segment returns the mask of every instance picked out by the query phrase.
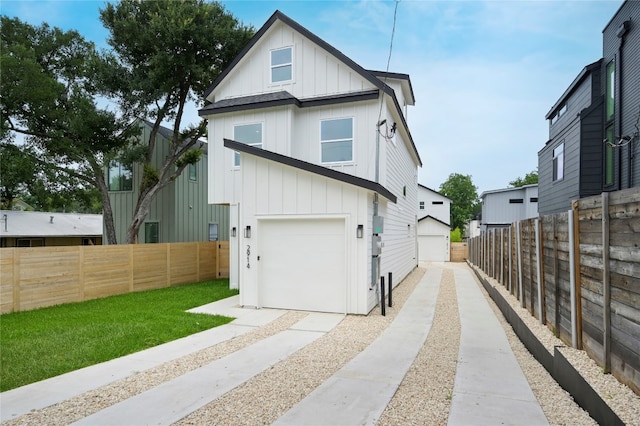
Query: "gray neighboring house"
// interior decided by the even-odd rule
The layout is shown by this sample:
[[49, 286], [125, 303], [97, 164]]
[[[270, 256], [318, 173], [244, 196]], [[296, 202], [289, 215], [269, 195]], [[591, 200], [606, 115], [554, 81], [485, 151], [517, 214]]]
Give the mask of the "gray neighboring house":
[[[152, 243], [185, 242], [219, 240], [229, 240], [229, 207], [224, 205], [213, 205], [208, 203], [208, 146], [206, 141], [202, 141], [203, 156], [197, 164], [188, 166], [176, 180], [160, 191], [153, 202], [148, 215], [138, 235], [138, 243]], [[109, 195], [113, 212], [115, 229], [118, 243], [124, 243], [128, 226], [131, 221], [138, 196], [138, 190], [142, 173], [142, 165], [135, 164], [132, 171], [118, 162], [112, 162], [106, 176], [109, 187]], [[160, 126], [156, 141], [156, 147], [153, 157], [154, 163], [159, 167], [163, 158], [167, 155], [169, 143], [172, 138], [172, 130]], [[144, 142], [148, 140], [153, 124], [142, 119], [134, 122], [142, 128], [140, 136]], [[104, 243], [108, 244], [105, 234]]]
[[0, 247], [34, 247], [57, 246], [102, 245], [103, 221], [101, 214], [91, 214], [48, 212], [40, 212], [16, 210], [0, 210]]
[[538, 216], [538, 184], [531, 184], [520, 187], [509, 188], [486, 191], [481, 194], [482, 210], [482, 216], [480, 224], [481, 233], [498, 228], [507, 227], [512, 223]]
[[640, 159], [638, 155], [640, 115], [640, 1], [625, 1], [603, 31], [603, 57], [585, 67], [549, 111], [545, 118], [549, 121], [549, 139], [538, 155], [539, 189], [539, 214], [544, 215], [570, 210], [572, 200], [605, 192], [640, 186]]

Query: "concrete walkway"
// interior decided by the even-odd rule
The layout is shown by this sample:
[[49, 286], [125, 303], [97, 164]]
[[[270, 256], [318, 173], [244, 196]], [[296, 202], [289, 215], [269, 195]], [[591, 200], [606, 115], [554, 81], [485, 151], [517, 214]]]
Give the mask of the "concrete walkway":
[[525, 423], [529, 425], [548, 425], [547, 420], [532, 391], [513, 353], [503, 329], [469, 270], [465, 269], [455, 269], [455, 280], [461, 326], [461, 331], [458, 364], [449, 416], [448, 425], [517, 425]]
[[[449, 419], [449, 425], [516, 424], [526, 419], [527, 424], [547, 424], [546, 420], [511, 350], [503, 330], [468, 268], [445, 264], [429, 268], [389, 327], [368, 347], [276, 421], [280, 425], [375, 424], [394, 394], [427, 338], [431, 327], [443, 268], [454, 270], [461, 322], [459, 359]], [[76, 423], [85, 425], [122, 424], [170, 424], [177, 421], [236, 387], [330, 331], [343, 319], [344, 315], [311, 313], [289, 329], [279, 333], [96, 413]], [[284, 311], [265, 309], [257, 310], [239, 309], [236, 296], [192, 311], [224, 314], [238, 318], [229, 324], [131, 355], [0, 394], [0, 410], [3, 421], [65, 400], [184, 355], [197, 351], [243, 334], [278, 318]]]

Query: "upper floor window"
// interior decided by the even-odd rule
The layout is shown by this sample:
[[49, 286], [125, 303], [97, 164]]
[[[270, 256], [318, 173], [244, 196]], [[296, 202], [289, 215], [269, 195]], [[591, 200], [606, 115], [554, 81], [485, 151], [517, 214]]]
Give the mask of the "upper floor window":
[[420, 210], [424, 210], [425, 208], [425, 203], [424, 201], [420, 201], [419, 204], [419, 208]]
[[288, 47], [284, 48], [278, 49], [271, 51], [271, 82], [276, 83], [288, 81], [292, 80], [292, 47]]
[[321, 163], [344, 162], [353, 160], [353, 118], [343, 118], [337, 119], [322, 120], [320, 124], [321, 159]]
[[553, 150], [553, 181], [558, 181], [563, 179], [564, 171], [564, 142], [559, 145]]
[[607, 64], [606, 71], [606, 77], [605, 100], [605, 111], [606, 121], [610, 120], [614, 118], [615, 98], [615, 61], [612, 61]]
[[132, 173], [130, 169], [126, 166], [121, 163], [115, 161], [111, 161], [108, 172], [108, 187], [109, 191], [132, 191]]
[[[234, 126], [234, 140], [252, 146], [259, 148], [262, 148], [262, 123], [253, 123]], [[240, 166], [240, 156], [238, 152], [234, 152], [234, 166]]]
[[189, 164], [188, 167], [188, 172], [189, 180], [192, 181], [196, 181], [197, 179], [197, 165], [195, 164]]

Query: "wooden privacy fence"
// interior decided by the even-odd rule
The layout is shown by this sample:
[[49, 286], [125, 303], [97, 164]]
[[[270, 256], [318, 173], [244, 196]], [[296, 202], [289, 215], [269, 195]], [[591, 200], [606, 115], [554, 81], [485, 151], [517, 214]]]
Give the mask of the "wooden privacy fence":
[[225, 241], [215, 242], [204, 242], [87, 246], [46, 247], [32, 248], [0, 248], [0, 313], [27, 310], [64, 303], [74, 302], [137, 291], [161, 288], [219, 278], [227, 278], [229, 273], [229, 243]]
[[467, 260], [468, 256], [468, 244], [464, 242], [453, 242], [450, 246], [450, 262], [463, 262]]
[[584, 350], [607, 372], [612, 372], [620, 381], [629, 385], [636, 393], [640, 393], [640, 188], [633, 188], [574, 201], [569, 212], [525, 220], [504, 228], [494, 229], [470, 240], [469, 245], [469, 261], [507, 289], [531, 314], [545, 324], [568, 345]]

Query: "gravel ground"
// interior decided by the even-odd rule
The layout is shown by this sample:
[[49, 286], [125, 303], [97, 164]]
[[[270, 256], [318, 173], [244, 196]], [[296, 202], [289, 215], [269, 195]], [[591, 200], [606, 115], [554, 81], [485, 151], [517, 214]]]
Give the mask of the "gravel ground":
[[[377, 307], [367, 316], [348, 316], [331, 331], [296, 353], [180, 421], [178, 425], [195, 425], [210, 424], [257, 425], [270, 424], [307, 395], [377, 338], [392, 321], [425, 272], [425, 268], [418, 268], [394, 290], [394, 305], [384, 318]], [[379, 425], [445, 425], [447, 420], [453, 388], [459, 343], [460, 327], [453, 273], [454, 268], [469, 268], [464, 264], [428, 264], [427, 267], [444, 269], [433, 324], [424, 346], [379, 421]], [[288, 328], [308, 314], [291, 311], [269, 324], [231, 340], [170, 362], [47, 408], [30, 413], [2, 425], [53, 425], [68, 424], [211, 362]], [[483, 290], [503, 327], [518, 361], [550, 423], [556, 425], [592, 425], [596, 424], [551, 377], [524, 347], [496, 307]], [[610, 375], [605, 375], [583, 352], [566, 349], [563, 353], [629, 425], [640, 425], [640, 398]], [[526, 323], [552, 352], [554, 345], [562, 344], [550, 331], [529, 315], [503, 287], [498, 285], [499, 289]]]
[[452, 398], [459, 347], [460, 326], [453, 269], [445, 269], [442, 274], [441, 284], [432, 325], [426, 341], [400, 386], [379, 420], [380, 425], [446, 425]]

